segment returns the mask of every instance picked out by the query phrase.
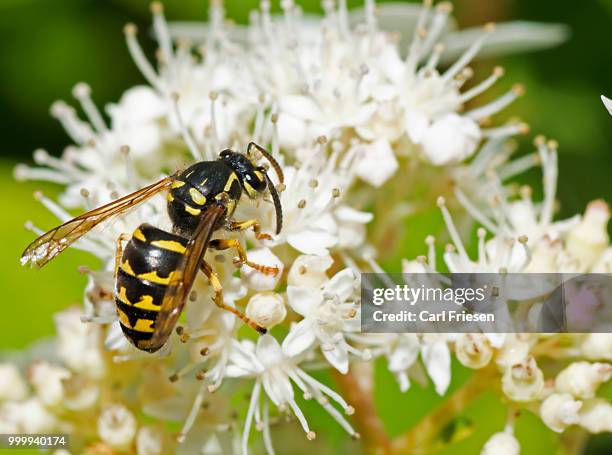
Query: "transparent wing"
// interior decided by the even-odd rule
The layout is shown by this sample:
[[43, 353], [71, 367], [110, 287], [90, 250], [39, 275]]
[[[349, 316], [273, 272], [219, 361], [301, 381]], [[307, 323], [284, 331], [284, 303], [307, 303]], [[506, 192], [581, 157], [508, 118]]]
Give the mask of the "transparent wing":
[[211, 206], [204, 213], [194, 233], [187, 246], [183, 257], [176, 270], [172, 273], [172, 277], [164, 295], [160, 310], [155, 323], [155, 331], [151, 340], [141, 347], [153, 351], [159, 349], [166, 341], [170, 335], [181, 313], [188, 295], [196, 277], [213, 232], [219, 220], [225, 214], [226, 208], [219, 206]]
[[122, 214], [137, 206], [160, 192], [169, 188], [174, 180], [173, 175], [109, 203], [101, 207], [92, 210], [72, 219], [40, 236], [27, 247], [21, 257], [21, 264], [41, 267], [54, 258], [82, 236], [99, 224], [110, 219], [115, 216]]

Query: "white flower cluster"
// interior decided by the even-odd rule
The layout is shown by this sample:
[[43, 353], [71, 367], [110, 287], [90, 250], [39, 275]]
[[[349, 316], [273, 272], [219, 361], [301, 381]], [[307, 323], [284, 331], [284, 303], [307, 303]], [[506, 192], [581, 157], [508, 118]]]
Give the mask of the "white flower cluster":
[[[33, 156], [38, 167], [17, 166], [16, 178], [53, 181], [66, 187], [57, 204], [38, 192], [35, 196], [63, 222], [69, 218], [66, 208], [92, 208], [134, 190], [191, 161], [212, 160], [223, 147], [241, 151], [250, 140], [267, 145], [284, 170], [285, 182], [279, 186], [284, 221], [281, 233], [262, 240], [250, 234], [220, 233], [250, 242], [249, 260], [280, 269], [275, 277], [244, 266], [237, 272], [229, 252], [207, 252], [207, 259], [218, 273], [227, 305], [246, 305], [246, 315], [271, 332], [256, 339], [231, 315], [212, 305], [212, 291], [205, 277], [198, 277], [186, 306], [184, 320], [160, 354], [140, 353], [125, 340], [115, 316], [113, 274], [116, 239], [145, 221], [170, 230], [163, 199], [155, 199], [75, 243], [75, 247], [95, 254], [104, 262], [101, 270], [81, 270], [89, 276], [83, 315], [72, 309], [57, 315], [57, 361], [41, 361], [30, 364], [27, 384], [14, 364], [2, 364], [0, 379], [0, 427], [3, 433], [67, 431], [98, 450], [134, 450], [139, 454], [248, 452], [251, 428], [261, 431], [266, 452], [274, 453], [270, 429], [284, 413], [297, 419], [309, 440], [316, 435], [298, 403], [312, 398], [355, 439], [360, 436], [345, 416], [357, 411], [341, 395], [316, 378], [314, 371], [328, 368], [347, 375], [352, 362], [382, 357], [404, 392], [422, 364], [440, 396], [449, 388], [452, 353], [466, 367], [478, 369], [496, 365], [505, 396], [515, 404], [541, 402], [542, 420], [556, 432], [574, 423], [592, 432], [609, 430], [610, 403], [594, 395], [597, 386], [609, 379], [612, 342], [607, 335], [568, 336], [568, 343], [556, 344], [557, 337], [529, 335], [360, 334], [360, 271], [382, 271], [375, 258], [385, 254], [385, 239], [377, 243], [367, 230], [383, 228], [403, 214], [412, 194], [387, 192], [385, 205], [378, 202], [387, 185], [404, 182], [410, 167], [440, 173], [456, 182], [451, 197], [484, 227], [478, 231], [479, 258], [469, 258], [443, 197], [437, 200], [453, 242], [443, 257], [450, 272], [493, 271], [612, 271], [612, 255], [606, 228], [610, 213], [604, 201], [591, 202], [585, 214], [563, 223], [553, 220], [557, 172], [556, 143], [537, 138], [538, 153], [510, 161], [506, 138], [528, 131], [522, 122], [485, 128], [494, 115], [523, 93], [519, 85], [489, 103], [473, 108], [471, 100], [491, 87], [504, 74], [501, 68], [469, 89], [463, 88], [473, 75], [469, 64], [496, 29], [489, 23], [458, 58], [444, 69], [440, 69], [451, 6], [427, 2], [420, 8], [408, 50], [403, 54], [398, 39], [378, 26], [374, 1], [366, 0], [362, 22], [351, 25], [345, 2], [323, 1], [324, 17], [313, 24], [291, 0], [282, 0], [283, 17], [270, 15], [270, 1], [264, 0], [240, 39], [226, 23], [221, 2], [212, 1], [209, 24], [202, 44], [172, 37], [160, 4], [152, 4], [154, 35], [158, 42], [157, 65], [151, 64], [139, 45], [134, 24], [124, 28], [129, 51], [149, 85], [132, 88], [106, 110], [110, 124], [92, 101], [89, 87], [81, 82], [73, 89], [86, 121], [64, 102], [56, 102], [51, 110], [74, 142], [59, 159], [40, 149]], [[544, 201], [534, 204], [528, 187], [516, 193], [505, 181], [539, 162], [544, 172]], [[259, 218], [264, 231], [272, 234], [275, 220], [273, 204], [240, 202], [235, 219]], [[577, 355], [600, 363], [575, 362], [559, 373], [550, 387], [537, 363], [538, 354], [563, 358]], [[488, 442], [482, 453], [518, 453], [511, 425]], [[245, 423], [236, 428], [228, 393], [246, 382], [252, 385], [248, 407], [235, 409]], [[428, 237], [429, 257], [404, 262], [404, 272], [436, 271], [434, 239]], [[185, 421], [178, 436], [140, 422], [142, 413], [164, 421]]]

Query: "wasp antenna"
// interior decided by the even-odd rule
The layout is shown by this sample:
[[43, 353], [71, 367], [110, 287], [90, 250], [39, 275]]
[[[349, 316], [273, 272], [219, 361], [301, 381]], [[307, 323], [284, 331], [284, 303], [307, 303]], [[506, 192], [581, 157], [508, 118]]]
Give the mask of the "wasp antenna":
[[282, 208], [279, 195], [273, 183], [265, 171], [264, 173], [265, 179], [274, 204], [275, 209], [276, 223], [276, 233], [277, 235], [281, 232], [283, 219]]
[[264, 148], [253, 142], [250, 142], [247, 148], [247, 153], [250, 157], [252, 154], [251, 150], [254, 146], [273, 167], [276, 174], [278, 178], [280, 183], [284, 183], [284, 176], [281, 168], [279, 164], [273, 156]]

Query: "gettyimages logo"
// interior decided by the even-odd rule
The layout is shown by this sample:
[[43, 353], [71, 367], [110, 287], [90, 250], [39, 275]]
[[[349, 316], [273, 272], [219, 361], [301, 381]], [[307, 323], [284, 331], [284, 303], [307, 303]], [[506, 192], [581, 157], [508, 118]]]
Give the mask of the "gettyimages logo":
[[510, 274], [472, 273], [450, 274], [369, 274], [362, 274], [362, 289], [361, 328], [363, 332], [380, 333], [390, 332], [423, 333], [439, 332], [490, 333], [535, 332], [557, 333], [562, 332], [612, 332], [612, 276], [607, 274]]

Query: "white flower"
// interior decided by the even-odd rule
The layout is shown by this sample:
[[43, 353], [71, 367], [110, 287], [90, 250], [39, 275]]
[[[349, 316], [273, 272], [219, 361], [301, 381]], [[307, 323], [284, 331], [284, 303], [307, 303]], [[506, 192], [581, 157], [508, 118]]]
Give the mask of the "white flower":
[[582, 343], [581, 350], [587, 359], [596, 360], [605, 360], [612, 361], [612, 334], [606, 333], [591, 333], [586, 335], [586, 337]]
[[22, 400], [28, 395], [28, 387], [19, 370], [14, 364], [8, 363], [0, 363], [0, 402], [7, 400]]
[[579, 412], [582, 406], [582, 402], [574, 399], [570, 394], [557, 394], [555, 393], [546, 398], [542, 403], [540, 410], [540, 414], [544, 423], [555, 432], [562, 432], [569, 426], [580, 422]]
[[594, 398], [585, 401], [580, 412], [580, 420], [579, 425], [586, 429], [591, 433], [612, 432], [612, 404], [608, 401], [602, 398]]
[[81, 319], [81, 310], [77, 308], [71, 308], [54, 315], [55, 322], [58, 335], [58, 354], [68, 367], [73, 371], [83, 373], [95, 378], [99, 378], [104, 373], [105, 369], [103, 354], [101, 351], [101, 331], [99, 327], [93, 326], [88, 327]]
[[280, 259], [268, 248], [258, 248], [248, 251], [248, 260], [254, 263], [268, 267], [277, 267], [278, 273], [265, 273], [245, 264], [241, 268], [241, 277], [248, 288], [258, 291], [264, 291], [273, 290], [279, 282], [283, 272], [284, 266]]
[[476, 334], [463, 334], [459, 335], [455, 343], [455, 352], [459, 361], [464, 365], [471, 368], [482, 368], [487, 365], [493, 356], [493, 351], [486, 335], [474, 333]]
[[136, 438], [137, 455], [161, 455], [163, 452], [163, 441], [162, 434], [157, 428], [149, 426], [139, 428]]
[[579, 270], [588, 270], [597, 260], [602, 255], [609, 243], [609, 237], [607, 231], [607, 225], [610, 218], [610, 211], [608, 205], [602, 200], [597, 200], [588, 204], [584, 215], [579, 224], [571, 229], [567, 234], [566, 247], [568, 252], [579, 264]]
[[47, 406], [58, 406], [62, 404], [64, 396], [64, 391], [62, 382], [70, 377], [70, 371], [64, 368], [45, 361], [37, 361], [31, 365], [28, 372], [28, 376], [41, 402]]
[[100, 415], [97, 422], [97, 429], [99, 437], [112, 448], [119, 450], [127, 450], [131, 445], [136, 435], [137, 429], [137, 423], [135, 418], [131, 412], [125, 407], [119, 404], [114, 404], [105, 408]]
[[268, 329], [280, 323], [285, 319], [287, 312], [282, 295], [271, 292], [262, 292], [254, 295], [250, 298], [246, 308], [246, 315], [259, 325]]
[[399, 166], [392, 149], [387, 141], [380, 140], [369, 143], [358, 144], [352, 147], [356, 154], [356, 161], [354, 171], [357, 176], [364, 181], [375, 187], [380, 187], [396, 172]]
[[[257, 425], [263, 429], [264, 442], [268, 452], [273, 453], [270, 437], [270, 421], [268, 399], [272, 401], [280, 410], [290, 409], [296, 417], [306, 434], [308, 439], [314, 439], [316, 435], [311, 429], [304, 415], [295, 400], [292, 382], [302, 391], [305, 399], [315, 398], [332, 417], [354, 438], [357, 434], [338, 410], [329, 403], [330, 398], [343, 409], [346, 414], [352, 414], [355, 410], [345, 402], [341, 396], [303, 371], [298, 365], [298, 358], [287, 353], [285, 341], [282, 347], [270, 334], [259, 337], [256, 348], [244, 340], [243, 345], [250, 352], [234, 351], [232, 358], [232, 364], [228, 368], [228, 377], [254, 377], [255, 381], [246, 418], [242, 442], [242, 451], [245, 455], [248, 451], [248, 440], [253, 418], [255, 418]], [[264, 395], [263, 414], [261, 410], [261, 390], [262, 386], [267, 396]]]
[[521, 402], [530, 401], [538, 398], [544, 387], [544, 379], [542, 371], [539, 369], [533, 356], [530, 356], [521, 362], [513, 365], [505, 370], [502, 380], [502, 389], [506, 396], [515, 401]]
[[612, 377], [612, 366], [605, 363], [591, 363], [582, 361], [572, 363], [558, 374], [555, 381], [555, 388], [560, 392], [569, 393], [578, 398], [585, 399], [594, 397], [597, 388]]
[[333, 265], [333, 259], [328, 255], [300, 255], [294, 260], [287, 277], [287, 284], [290, 286], [299, 286], [317, 288], [323, 285], [328, 278], [326, 272]]
[[292, 309], [305, 318], [292, 327], [284, 342], [287, 353], [292, 356], [302, 353], [313, 346], [317, 341], [320, 345], [322, 353], [332, 366], [342, 373], [348, 372], [349, 352], [362, 356], [364, 354], [348, 344], [345, 338], [345, 332], [353, 332], [359, 330], [359, 322], [356, 316], [358, 310], [353, 299], [355, 294], [356, 280], [354, 272], [350, 269], [344, 269], [335, 275], [319, 289], [305, 287], [291, 286], [287, 287], [288, 302]]
[[433, 122], [423, 135], [422, 140], [423, 152], [430, 162], [435, 165], [442, 165], [454, 162], [462, 161], [473, 154], [481, 138], [481, 132], [477, 124], [471, 119], [462, 117], [455, 113], [451, 113], [443, 116]]
[[425, 339], [421, 351], [422, 359], [428, 374], [433, 381], [436, 392], [440, 395], [444, 395], [450, 384], [451, 374], [450, 368], [451, 364], [450, 353], [447, 342], [444, 336], [431, 334], [425, 334]]
[[520, 445], [516, 437], [512, 433], [506, 432], [499, 432], [492, 435], [486, 442], [481, 451], [481, 455], [518, 455], [520, 452]]
[[32, 397], [22, 401], [10, 401], [0, 404], [0, 426], [9, 429], [15, 433], [49, 433], [54, 431], [58, 425], [58, 420], [44, 405], [39, 399]]

